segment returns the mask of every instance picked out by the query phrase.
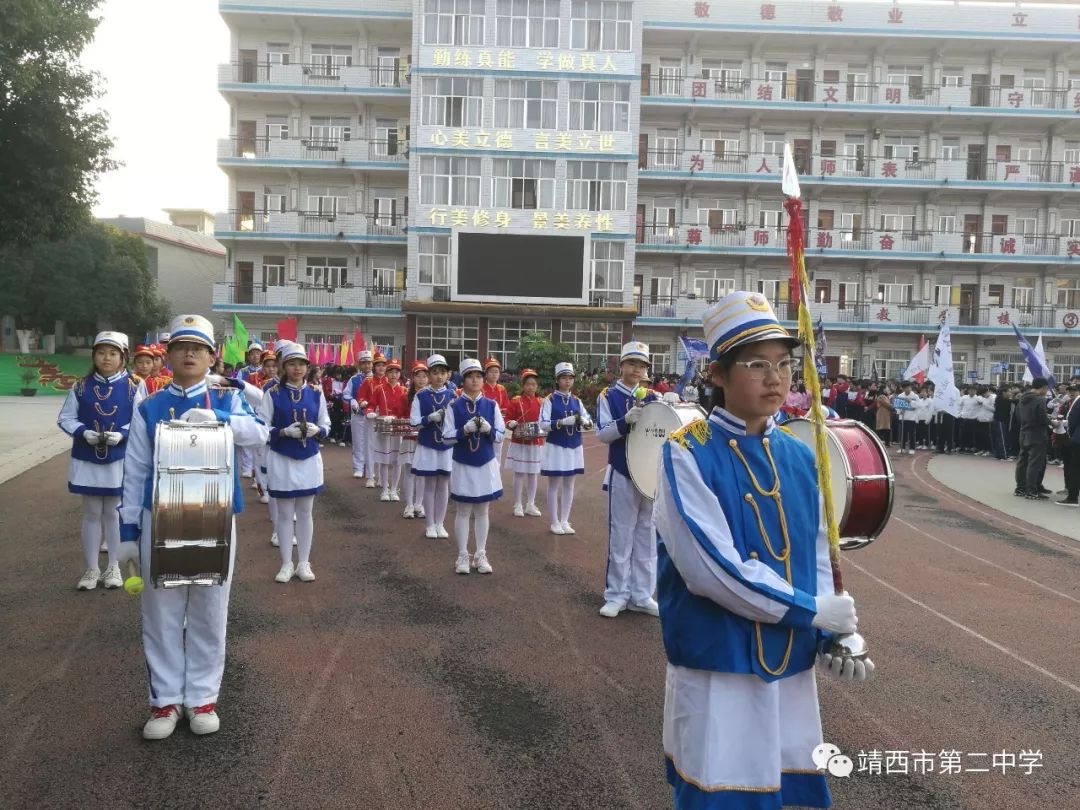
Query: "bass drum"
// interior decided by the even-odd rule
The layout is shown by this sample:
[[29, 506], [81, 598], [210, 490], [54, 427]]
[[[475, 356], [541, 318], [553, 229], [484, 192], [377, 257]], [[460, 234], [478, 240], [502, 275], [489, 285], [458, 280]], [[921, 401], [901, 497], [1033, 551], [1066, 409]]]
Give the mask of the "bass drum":
[[[826, 442], [829, 453], [833, 510], [839, 529], [841, 549], [845, 551], [861, 548], [870, 544], [882, 533], [891, 515], [894, 496], [894, 475], [887, 452], [877, 436], [864, 423], [853, 420], [828, 420], [826, 424]], [[812, 422], [804, 418], [794, 418], [783, 425], [816, 454]]]
[[658, 480], [658, 468], [664, 443], [668, 440], [671, 434], [692, 422], [707, 416], [706, 412], [695, 403], [674, 403], [655, 401], [642, 406], [641, 418], [632, 426], [626, 441], [627, 466], [633, 483], [642, 495], [650, 500], [654, 498]]

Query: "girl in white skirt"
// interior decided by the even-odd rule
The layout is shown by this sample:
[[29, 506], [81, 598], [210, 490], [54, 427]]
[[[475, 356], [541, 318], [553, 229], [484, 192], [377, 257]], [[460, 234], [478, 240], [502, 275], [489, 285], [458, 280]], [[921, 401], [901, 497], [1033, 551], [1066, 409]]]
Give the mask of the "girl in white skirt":
[[[399, 457], [399, 469], [403, 474], [403, 494], [406, 505], [403, 515], [406, 519], [425, 518], [425, 511], [422, 504], [424, 478], [412, 475], [412, 464], [417, 441], [416, 433], [403, 435]], [[428, 380], [427, 365], [421, 361], [415, 361], [411, 368], [411, 384], [406, 402], [405, 416], [410, 418], [412, 405], [417, 393], [427, 387]]]
[[470, 574], [468, 543], [471, 517], [475, 536], [475, 553], [470, 563], [480, 574], [490, 574], [493, 570], [487, 558], [486, 549], [489, 526], [489, 504], [502, 496], [502, 480], [495, 447], [503, 440], [504, 427], [501, 413], [496, 402], [482, 395], [483, 373], [480, 363], [474, 359], [464, 359], [460, 367], [463, 386], [462, 394], [453, 401], [443, 422], [443, 439], [453, 445], [453, 462], [450, 488], [452, 497], [457, 503], [455, 526], [458, 554], [455, 568], [456, 574]]
[[[520, 438], [514, 433], [506, 459], [506, 469], [514, 473], [514, 491], [515, 499], [513, 515], [520, 518], [525, 515], [538, 516], [542, 514], [534, 503], [541, 469], [541, 461], [544, 439], [539, 435], [533, 438]], [[512, 399], [508, 411], [509, 418], [505, 425], [512, 431], [520, 425], [540, 422], [541, 402], [537, 396], [538, 378], [534, 370], [526, 368], [521, 373], [522, 393]]]
[[[138, 383], [126, 370], [128, 342], [125, 334], [108, 331], [96, 335], [92, 353], [93, 370], [88, 376], [76, 383], [68, 393], [58, 417], [58, 426], [72, 438], [68, 483], [68, 491], [81, 495], [83, 503], [82, 540], [86, 570], [77, 586], [78, 590], [94, 590], [100, 577], [106, 589], [119, 588], [123, 583], [117, 558], [120, 542], [119, 506], [122, 489], [125, 449]], [[108, 564], [103, 577], [99, 567], [99, 556], [103, 540], [107, 551]]]
[[540, 421], [546, 440], [542, 453], [541, 474], [548, 478], [547, 501], [551, 519], [550, 532], [557, 535], [576, 534], [569, 521], [574, 496], [575, 477], [584, 474], [582, 430], [591, 425], [591, 420], [581, 401], [571, 391], [575, 378], [573, 366], [566, 361], [555, 365], [556, 390], [542, 402]]
[[443, 525], [448, 504], [451, 467], [451, 445], [444, 440], [441, 426], [455, 393], [446, 384], [449, 372], [445, 357], [435, 354], [427, 359], [429, 385], [417, 393], [411, 406], [410, 417], [412, 425], [419, 428], [417, 442], [412, 465], [412, 474], [423, 479], [423, 506], [427, 522], [425, 536], [429, 539], [448, 538], [449, 534]]
[[[309, 582], [315, 579], [310, 563], [313, 535], [313, 500], [323, 487], [323, 466], [318, 438], [327, 438], [330, 428], [330, 420], [323, 392], [306, 384], [308, 361], [305, 349], [297, 344], [288, 344], [281, 355], [282, 378], [265, 392], [258, 414], [263, 423], [270, 427], [269, 451], [267, 455], [267, 470], [269, 493], [276, 503], [276, 533], [280, 539], [281, 567], [274, 580], [287, 584], [294, 575], [302, 581]], [[294, 569], [292, 558], [292, 544], [285, 539], [295, 535], [298, 548], [298, 563]]]
[[[402, 439], [399, 433], [379, 433], [377, 425], [374, 433], [376, 461], [379, 470], [379, 479], [383, 487], [380, 500], [384, 502], [400, 502], [399, 486], [401, 471], [399, 460]], [[409, 417], [408, 409], [407, 389], [400, 383], [401, 373], [401, 363], [392, 359], [386, 363], [386, 383], [376, 391], [372, 405], [378, 421], [391, 424], [395, 419]]]

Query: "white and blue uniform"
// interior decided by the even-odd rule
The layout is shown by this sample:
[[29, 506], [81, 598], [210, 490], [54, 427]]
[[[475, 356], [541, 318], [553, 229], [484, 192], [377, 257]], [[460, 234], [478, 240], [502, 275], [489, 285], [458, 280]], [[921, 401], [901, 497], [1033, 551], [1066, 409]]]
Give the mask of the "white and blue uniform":
[[[258, 414], [260, 419], [269, 429], [269, 443], [266, 458], [269, 493], [274, 499], [297, 498], [318, 494], [322, 489], [324, 482], [323, 464], [318, 439], [327, 437], [330, 429], [330, 420], [323, 392], [307, 385], [298, 388], [287, 382], [271, 383], [265, 392]], [[302, 413], [305, 419], [319, 428], [317, 436], [302, 440], [283, 435], [282, 430], [299, 421]]]
[[745, 422], [717, 407], [710, 416], [679, 431], [664, 445], [653, 519], [659, 554], [658, 597], [667, 664], [663, 739], [668, 779], [674, 790], [676, 809], [747, 808], [774, 810], [785, 805], [830, 807], [831, 801], [824, 774], [816, 769], [810, 754], [822, 740], [814, 667], [816, 652], [826, 635], [810, 626], [816, 612], [815, 596], [831, 593], [832, 579], [813, 456], [804, 444], [769, 420], [764, 435], [746, 435]]
[[412, 462], [412, 474], [424, 477], [450, 476], [452, 468], [451, 444], [444, 439], [443, 425], [431, 421], [432, 414], [444, 409], [448, 409], [453, 399], [453, 392], [446, 386], [437, 390], [429, 386], [415, 394], [410, 413], [411, 424], [419, 429]]
[[[125, 371], [121, 371], [106, 379], [96, 372], [77, 382], [68, 393], [57, 420], [58, 426], [73, 439], [69, 464], [68, 487], [70, 492], [83, 495], [116, 497], [122, 495], [123, 465], [138, 383]], [[120, 433], [124, 438], [119, 444], [109, 447], [103, 438], [97, 446], [90, 446], [82, 436], [87, 431]]]
[[365, 408], [354, 409], [354, 402], [359, 403], [357, 396], [360, 388], [371, 373], [357, 372], [347, 382], [342, 393], [342, 399], [349, 410], [352, 442], [352, 461], [354, 473], [364, 473], [369, 477], [374, 477], [374, 469], [369, 463], [369, 450], [368, 445], [369, 439], [366, 424]]
[[[500, 468], [495, 447], [503, 441], [505, 428], [500, 410], [495, 402], [480, 395], [475, 401], [463, 395], [453, 400], [443, 422], [442, 435], [445, 442], [452, 445], [452, 473], [450, 481], [450, 496], [453, 501], [464, 503], [483, 503], [499, 499], [502, 495], [502, 485]], [[478, 417], [484, 419], [493, 427], [487, 434], [478, 432], [466, 433], [464, 429], [467, 423]]]
[[[225, 640], [229, 598], [235, 565], [231, 559], [228, 576], [221, 586], [182, 586], [168, 589], [149, 587], [141, 595], [142, 633], [149, 680], [150, 704], [157, 707], [179, 704], [195, 707], [217, 702], [225, 658]], [[203, 381], [185, 390], [174, 382], [144, 400], [133, 413], [124, 466], [123, 498], [120, 510], [122, 540], [140, 543], [142, 576], [149, 583], [152, 534], [153, 462], [156, 424], [195, 409], [210, 408], [220, 420], [230, 423], [236, 447], [255, 448], [267, 442], [267, 428], [257, 419], [240, 393], [232, 388], [211, 388]], [[236, 472], [233, 509], [234, 515], [243, 511], [242, 489]], [[235, 557], [235, 523], [232, 519], [232, 553]]]
[[[584, 474], [584, 462], [582, 428], [592, 421], [578, 398], [569, 392], [555, 391], [544, 399], [541, 407], [540, 424], [546, 439], [542, 454], [541, 476], [564, 477]], [[559, 426], [558, 421], [575, 416], [581, 417], [581, 425]]]
[[[597, 426], [599, 439], [609, 445], [608, 464], [604, 485], [609, 497], [608, 524], [609, 543], [604, 598], [607, 603], [642, 605], [652, 599], [656, 583], [656, 549], [651, 530], [652, 502], [642, 496], [630, 479], [626, 458], [626, 438], [630, 428], [624, 417], [636, 405], [635, 390], [630, 389], [621, 380], [602, 391], [597, 400]], [[649, 391], [640, 402], [646, 403], [658, 400], [655, 392]]]

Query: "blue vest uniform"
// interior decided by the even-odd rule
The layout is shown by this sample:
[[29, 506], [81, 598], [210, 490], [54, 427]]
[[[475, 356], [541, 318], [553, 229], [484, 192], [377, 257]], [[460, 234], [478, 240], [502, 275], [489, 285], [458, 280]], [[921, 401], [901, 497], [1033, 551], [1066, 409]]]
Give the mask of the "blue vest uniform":
[[[107, 381], [95, 372], [75, 384], [74, 393], [78, 403], [77, 417], [82, 426], [74, 430], [71, 456], [82, 461], [98, 464], [110, 464], [123, 460], [127, 446], [128, 428], [132, 418], [134, 397], [138, 389], [138, 382], [124, 371]], [[98, 446], [91, 446], [81, 436], [87, 430], [122, 433], [124, 440], [112, 447], [107, 446], [103, 438]]]
[[548, 432], [546, 438], [547, 442], [557, 446], [572, 449], [582, 446], [583, 441], [580, 426], [576, 425], [565, 427], [558, 427], [558, 422], [565, 417], [582, 414], [582, 402], [574, 395], [564, 396], [558, 392], [554, 392], [547, 397], [550, 403], [551, 419], [547, 426]]
[[[629, 431], [624, 419], [626, 413], [634, 407], [637, 401], [630, 390], [623, 385], [620, 381], [614, 385], [604, 389], [599, 396], [606, 399], [611, 418], [616, 422], [621, 438], [608, 444], [608, 462], [612, 469], [626, 477], [630, 477], [626, 459], [626, 437]], [[642, 402], [647, 403], [659, 400], [658, 395], [652, 391], [648, 391]], [[598, 405], [597, 425], [602, 430], [606, 424], [601, 418]]]
[[[453, 446], [453, 462], [475, 467], [481, 467], [494, 460], [495, 412], [497, 405], [494, 401], [481, 396], [474, 402], [466, 397], [462, 396], [453, 400], [450, 407], [454, 415], [454, 424], [456, 428], [456, 441]], [[485, 419], [492, 427], [492, 431], [484, 435], [478, 431], [465, 433], [464, 428], [468, 422], [477, 417]]]
[[[420, 445], [438, 451], [450, 450], [451, 446], [442, 439], [442, 423], [431, 423], [427, 421], [427, 417], [434, 412], [450, 405], [454, 395], [449, 387], [437, 392], [428, 387], [418, 392], [415, 397], [420, 403], [420, 415], [424, 421], [418, 432], [417, 440]], [[489, 416], [488, 421], [493, 423]]]
[[273, 401], [273, 422], [270, 426], [270, 450], [292, 459], [301, 460], [309, 458], [319, 453], [320, 449], [316, 437], [308, 437], [306, 441], [282, 435], [280, 431], [301, 420], [300, 416], [306, 409], [306, 420], [312, 424], [317, 424], [320, 412], [322, 393], [305, 384], [302, 388], [296, 389], [280, 383], [275, 383], [265, 390], [265, 396], [270, 396]]

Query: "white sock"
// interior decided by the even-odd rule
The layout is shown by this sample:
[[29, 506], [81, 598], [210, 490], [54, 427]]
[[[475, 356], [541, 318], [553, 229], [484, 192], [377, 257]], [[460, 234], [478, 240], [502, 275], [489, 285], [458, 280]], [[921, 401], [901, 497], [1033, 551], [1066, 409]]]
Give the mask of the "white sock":
[[489, 530], [489, 502], [474, 504], [473, 517], [474, 515], [474, 529], [476, 541], [476, 552], [478, 555], [486, 553], [486, 546]]
[[298, 547], [298, 563], [309, 563], [313, 541], [313, 505], [315, 495], [295, 499], [294, 508], [297, 516], [295, 531]]
[[395, 463], [396, 464], [389, 465], [390, 471], [388, 478], [390, 487], [392, 491], [398, 491], [400, 486], [400, 481], [402, 473], [402, 465]]
[[270, 496], [268, 503], [268, 508], [269, 516], [275, 531], [277, 530], [277, 499]]
[[559, 522], [563, 524], [569, 523], [569, 518], [573, 503], [574, 498], [575, 476], [563, 476], [561, 485], [560, 500]]
[[100, 547], [102, 538], [102, 519], [104, 503], [104, 498], [100, 496], [83, 495], [83, 511], [81, 535], [85, 564], [85, 568], [98, 568]]
[[281, 561], [282, 567], [292, 563], [292, 541], [297, 529], [294, 524], [295, 499], [289, 498], [281, 498], [277, 504], [277, 518], [275, 526], [278, 537]]
[[109, 568], [117, 563], [120, 542], [119, 512], [120, 496], [105, 496], [103, 500], [102, 530], [104, 539], [107, 545], [107, 558]]
[[435, 504], [436, 512], [436, 525], [443, 526], [448, 508], [450, 481], [448, 476], [438, 476], [437, 481], [436, 500]]
[[398, 469], [403, 476], [403, 499], [408, 507], [414, 507], [419, 501], [414, 499], [416, 488], [416, 477], [411, 474], [411, 465], [408, 469], [404, 469], [409, 465], [399, 465]]
[[514, 502], [515, 506], [522, 506], [523, 504], [522, 498], [525, 481], [525, 476], [523, 473], [515, 472], [513, 485], [514, 487]]
[[547, 488], [547, 509], [553, 523], [557, 522], [556, 517], [559, 514], [558, 509], [558, 503], [561, 490], [562, 479], [558, 477], [549, 477]]
[[418, 484], [420, 488], [420, 494], [426, 515], [426, 524], [428, 528], [433, 528], [437, 525], [435, 504], [437, 485], [437, 480], [430, 480], [426, 475], [419, 478]]
[[535, 506], [535, 500], [538, 484], [539, 474], [527, 474], [527, 504]]
[[455, 528], [455, 538], [459, 556], [468, 554], [469, 524], [473, 504], [469, 503], [458, 503], [456, 507]]

